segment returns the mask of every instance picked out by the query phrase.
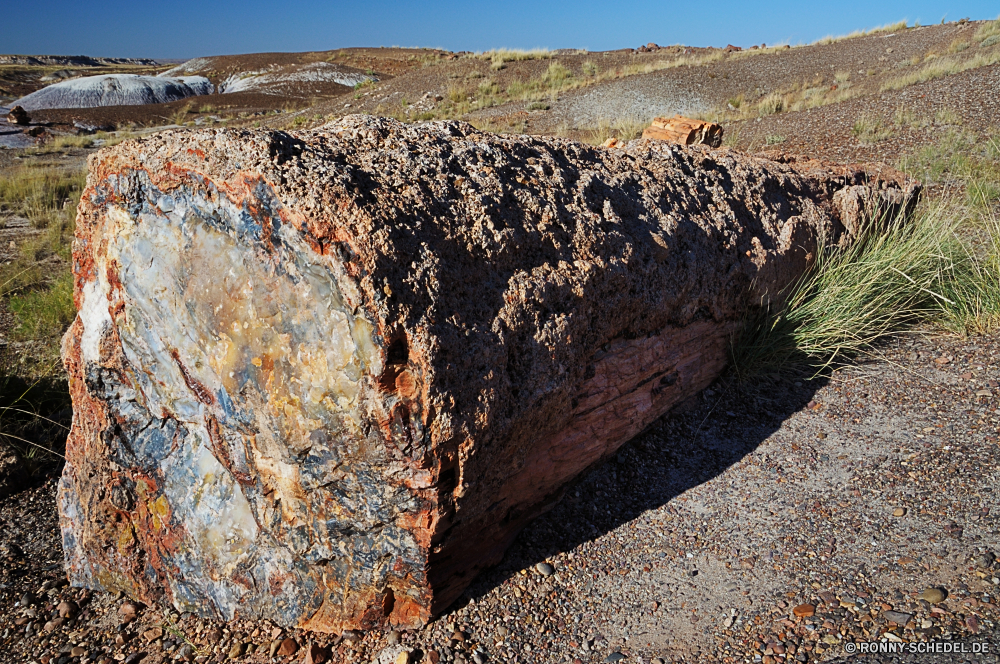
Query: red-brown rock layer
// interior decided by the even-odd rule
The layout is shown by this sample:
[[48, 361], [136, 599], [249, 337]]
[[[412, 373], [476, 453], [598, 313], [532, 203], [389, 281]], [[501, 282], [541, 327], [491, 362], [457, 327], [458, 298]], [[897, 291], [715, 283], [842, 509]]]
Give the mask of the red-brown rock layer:
[[63, 342], [75, 410], [60, 494], [61, 521], [70, 576], [75, 584], [121, 591], [148, 603], [165, 595], [179, 609], [226, 618], [257, 617], [318, 630], [418, 625], [455, 599], [481, 568], [496, 562], [521, 527], [557, 499], [566, 484], [718, 375], [742, 312], [786, 287], [809, 266], [818, 244], [846, 242], [864, 221], [863, 198], [898, 208], [913, 203], [914, 191], [859, 170], [780, 164], [730, 153], [639, 141], [621, 150], [601, 150], [563, 140], [489, 135], [457, 122], [410, 125], [356, 115], [311, 132], [207, 131], [163, 134], [110, 148], [93, 157], [78, 217], [74, 257], [78, 317]]

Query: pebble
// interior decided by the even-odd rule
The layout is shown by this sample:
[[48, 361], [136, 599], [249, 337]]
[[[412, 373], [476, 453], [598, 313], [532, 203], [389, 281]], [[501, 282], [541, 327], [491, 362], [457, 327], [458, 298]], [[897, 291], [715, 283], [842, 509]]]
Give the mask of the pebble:
[[161, 627], [153, 627], [143, 632], [142, 635], [146, 641], [151, 643], [156, 640], [162, 638], [164, 632]]
[[797, 617], [801, 618], [814, 616], [815, 612], [815, 606], [810, 604], [802, 604], [793, 608], [793, 614]]
[[487, 660], [485, 656], [481, 652], [477, 650], [472, 652], [472, 658], [475, 664], [485, 664]]
[[132, 621], [135, 620], [138, 614], [138, 606], [131, 602], [125, 602], [120, 607], [118, 611], [118, 616], [121, 624], [127, 624]]
[[81, 657], [86, 654], [87, 651], [85, 647], [79, 646], [75, 646], [70, 652], [71, 657]]
[[912, 614], [905, 613], [892, 610], [885, 610], [882, 615], [888, 620], [901, 626], [905, 626], [912, 618]]
[[298, 650], [299, 646], [295, 640], [291, 638], [285, 638], [280, 644], [277, 650], [277, 654], [282, 657], [287, 657], [293, 655]]
[[411, 658], [412, 653], [408, 650], [404, 650], [399, 652], [395, 660], [395, 664], [410, 664]]
[[304, 664], [321, 664], [327, 660], [327, 651], [315, 643], [310, 643], [306, 649], [306, 654], [303, 661]]
[[228, 654], [229, 659], [237, 659], [243, 654], [245, 647], [244, 643], [237, 641], [231, 647]]
[[895, 517], [901, 517], [905, 515], [906, 513], [906, 509], [901, 507], [894, 509], [893, 513], [891, 514]]
[[215, 627], [206, 632], [206, 638], [208, 642], [214, 645], [220, 642], [222, 638], [223, 634], [221, 628]]
[[554, 567], [550, 564], [545, 562], [539, 562], [535, 567], [537, 572], [545, 576], [549, 576], [554, 575], [555, 571]]
[[69, 618], [75, 616], [79, 609], [79, 607], [76, 602], [64, 600], [58, 604], [57, 609], [58, 613], [61, 618]]
[[975, 557], [975, 562], [978, 567], [983, 569], [991, 567], [996, 560], [996, 556], [991, 552], [985, 552]]
[[935, 588], [931, 587], [926, 589], [920, 594], [920, 598], [931, 604], [936, 604], [945, 600], [948, 594], [943, 590], [939, 588]]
[[606, 663], [617, 662], [625, 659], [625, 656], [621, 652], [615, 651], [608, 655], [603, 661]]
[[391, 630], [387, 635], [386, 640], [389, 645], [398, 645], [401, 641], [401, 634], [396, 630]]

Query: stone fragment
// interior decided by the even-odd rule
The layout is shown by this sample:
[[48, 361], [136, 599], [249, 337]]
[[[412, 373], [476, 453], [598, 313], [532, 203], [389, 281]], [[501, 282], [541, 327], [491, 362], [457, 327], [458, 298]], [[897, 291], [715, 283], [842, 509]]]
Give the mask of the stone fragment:
[[395, 660], [395, 664], [410, 664], [412, 653], [408, 650], [403, 650], [396, 656]]
[[996, 560], [996, 555], [989, 551], [976, 555], [974, 561], [978, 568], [985, 569], [991, 567]]
[[921, 592], [920, 598], [931, 604], [936, 604], [945, 600], [947, 596], [947, 592], [940, 588], [930, 587]]
[[208, 643], [212, 644], [216, 644], [220, 642], [223, 636], [222, 630], [218, 627], [214, 627], [206, 631], [205, 636]]
[[912, 614], [905, 613], [892, 610], [887, 610], [882, 613], [884, 618], [898, 625], [903, 626], [907, 624], [912, 618]]
[[540, 562], [535, 566], [538, 573], [544, 576], [552, 576], [555, 572], [554, 567], [550, 564], [545, 562]]
[[[725, 367], [731, 339], [749, 309], [775, 298], [811, 265], [823, 241], [843, 247], [876, 211], [907, 211], [915, 201], [916, 186], [818, 162], [779, 163], [726, 151], [639, 140], [608, 151], [560, 139], [487, 135], [463, 123], [400, 124], [390, 120], [351, 115], [314, 131], [296, 133], [238, 130], [163, 133], [103, 150], [93, 160], [78, 215], [74, 258], [78, 315], [63, 343], [75, 413], [58, 497], [66, 563], [74, 585], [121, 591], [145, 603], [164, 601], [212, 620], [248, 618], [321, 631], [419, 626], [456, 599], [480, 570], [497, 562], [521, 528], [552, 505], [569, 482], [713, 381]], [[847, 189], [872, 201], [871, 210], [842, 205], [836, 194]]]
[[228, 659], [236, 659], [240, 658], [244, 654], [245, 646], [244, 642], [237, 641], [231, 645], [228, 654]]
[[132, 602], [124, 602], [119, 608], [118, 613], [119, 621], [123, 624], [127, 624], [135, 619], [138, 614], [138, 606]]
[[315, 643], [311, 642], [306, 649], [303, 664], [322, 664], [327, 661], [329, 652], [324, 648]]
[[815, 612], [815, 606], [810, 604], [802, 604], [794, 607], [793, 610], [793, 614], [797, 617], [801, 618], [814, 616]]
[[901, 517], [905, 515], [906, 513], [906, 509], [901, 507], [895, 508], [892, 514], [895, 517]]
[[21, 105], [14, 105], [9, 111], [7, 115], [7, 119], [9, 123], [17, 125], [28, 125], [30, 122], [30, 116]]
[[295, 640], [291, 638], [285, 638], [280, 644], [277, 650], [277, 654], [281, 657], [287, 657], [293, 655], [298, 650], [299, 646]]
[[159, 639], [163, 637], [164, 632], [161, 627], [156, 626], [144, 631], [142, 635], [145, 640], [150, 643]]
[[57, 605], [57, 609], [58, 615], [62, 618], [70, 618], [76, 615], [79, 610], [79, 606], [74, 601], [68, 600], [64, 600]]
[[87, 649], [82, 646], [76, 646], [71, 649], [70, 654], [73, 657], [81, 657], [87, 653]]

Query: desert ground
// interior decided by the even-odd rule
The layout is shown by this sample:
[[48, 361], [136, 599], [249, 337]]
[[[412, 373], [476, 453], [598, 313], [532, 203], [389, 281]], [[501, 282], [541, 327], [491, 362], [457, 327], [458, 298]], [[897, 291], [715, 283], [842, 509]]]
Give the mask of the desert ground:
[[[925, 204], [969, 211], [970, 224], [1000, 215], [1000, 22], [959, 22], [920, 27], [903, 24], [802, 46], [700, 47], [646, 45], [607, 52], [561, 51], [454, 53], [433, 49], [349, 48], [323, 52], [205, 57], [183, 63], [0, 55], [0, 110], [51, 82], [91, 74], [201, 75], [222, 91], [161, 104], [34, 110], [26, 127], [0, 119], [0, 359], [4, 379], [0, 458], [0, 662], [43, 664], [138, 662], [565, 662], [1000, 662], [1000, 476], [1000, 350], [994, 317], [956, 326], [928, 316], [886, 333], [862, 353], [828, 362], [813, 357], [744, 375], [737, 368], [655, 424], [569, 488], [555, 507], [524, 530], [499, 565], [480, 575], [460, 599], [421, 630], [318, 634], [253, 621], [217, 622], [162, 606], [142, 606], [121, 595], [67, 585], [54, 495], [71, 411], [58, 343], [73, 318], [70, 243], [88, 156], [106, 145], [152, 133], [207, 126], [299, 131], [347, 114], [376, 114], [411, 122], [459, 119], [491, 132], [558, 136], [597, 145], [612, 137], [634, 141], [653, 117], [680, 114], [722, 123], [726, 148], [780, 160], [814, 158], [841, 163], [880, 162], [922, 181]], [[856, 654], [850, 648], [866, 643], [958, 645], [960, 651]]]

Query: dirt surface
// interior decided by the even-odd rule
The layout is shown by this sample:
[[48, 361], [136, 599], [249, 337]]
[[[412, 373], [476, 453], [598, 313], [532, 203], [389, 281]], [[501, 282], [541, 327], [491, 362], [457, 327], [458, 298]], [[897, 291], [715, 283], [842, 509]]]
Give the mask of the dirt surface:
[[[1000, 501], [995, 493], [999, 460], [996, 377], [1000, 376], [1000, 339], [967, 340], [915, 337], [885, 350], [884, 358], [813, 382], [806, 377], [748, 390], [721, 382], [626, 446], [613, 461], [585, 476], [556, 508], [524, 531], [499, 567], [482, 575], [458, 603], [423, 630], [401, 633], [347, 633], [340, 638], [280, 630], [266, 623], [217, 624], [153, 607], [138, 609], [138, 620], [121, 626], [118, 613], [125, 599], [65, 587], [55, 520], [54, 477], [0, 505], [4, 555], [0, 566], [0, 662], [65, 661], [58, 654], [78, 646], [89, 660], [163, 662], [186, 654], [185, 638], [212, 662], [225, 661], [239, 644], [245, 654], [230, 659], [251, 662], [300, 662], [305, 655], [270, 658], [271, 644], [288, 637], [305, 647], [310, 641], [331, 649], [334, 662], [394, 661], [400, 648], [423, 653], [425, 661], [475, 661], [477, 651], [495, 662], [602, 662], [618, 651], [629, 661], [730, 662], [831, 661], [844, 655], [846, 644], [876, 639], [984, 644], [1000, 649], [997, 630], [1000, 571], [989, 554], [1000, 552]], [[933, 605], [920, 598], [928, 588], [942, 588], [948, 597]], [[809, 604], [814, 616], [796, 618], [793, 608]], [[996, 662], [997, 658], [976, 655], [953, 661]], [[55, 622], [62, 600], [66, 614], [78, 617]], [[930, 661], [866, 657], [852, 661]]]

